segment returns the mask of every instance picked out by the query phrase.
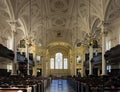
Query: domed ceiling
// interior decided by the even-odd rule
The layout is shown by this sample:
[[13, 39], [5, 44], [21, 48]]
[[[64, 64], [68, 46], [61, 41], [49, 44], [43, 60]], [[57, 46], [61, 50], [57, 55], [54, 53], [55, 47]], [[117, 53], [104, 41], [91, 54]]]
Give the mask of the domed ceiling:
[[[115, 13], [116, 7], [119, 7], [119, 0], [0, 0], [0, 32], [1, 30], [0, 38], [0, 42], [2, 43], [4, 39], [6, 40], [8, 36], [11, 36], [11, 30], [10, 21], [16, 21], [16, 25], [17, 29], [16, 28], [17, 37], [17, 41], [18, 41], [26, 37], [31, 38], [32, 38], [32, 42], [36, 45], [42, 44], [42, 46], [46, 46], [51, 43], [58, 42], [63, 42], [68, 43], [73, 46], [77, 43], [80, 42], [85, 42], [86, 38], [87, 37], [92, 34], [93, 34], [93, 36], [97, 37], [96, 40], [100, 41], [100, 31], [98, 31], [99, 27], [99, 26], [105, 18], [108, 20], [113, 18], [115, 21], [116, 16], [119, 17], [119, 14], [116, 12], [120, 10], [120, 7]], [[112, 11], [109, 10], [112, 9]]]

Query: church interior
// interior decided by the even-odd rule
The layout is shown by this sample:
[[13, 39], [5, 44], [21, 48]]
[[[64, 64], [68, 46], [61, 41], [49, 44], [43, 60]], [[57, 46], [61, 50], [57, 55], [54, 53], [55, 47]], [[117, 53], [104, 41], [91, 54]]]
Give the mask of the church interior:
[[0, 0], [0, 92], [120, 92], [120, 37], [120, 0]]

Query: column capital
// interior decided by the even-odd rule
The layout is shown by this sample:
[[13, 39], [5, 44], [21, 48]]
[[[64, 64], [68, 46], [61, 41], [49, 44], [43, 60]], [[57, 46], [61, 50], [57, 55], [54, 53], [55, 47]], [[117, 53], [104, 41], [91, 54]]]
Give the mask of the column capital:
[[33, 46], [32, 45], [32, 43], [31, 39], [26, 38], [25, 41], [26, 45], [29, 47]]
[[9, 20], [8, 22], [11, 27], [12, 31], [16, 32], [16, 30], [17, 20]]
[[110, 23], [108, 22], [104, 22], [104, 20], [101, 27], [101, 31], [102, 35], [107, 35], [108, 33], [108, 28], [106, 27], [108, 27]]

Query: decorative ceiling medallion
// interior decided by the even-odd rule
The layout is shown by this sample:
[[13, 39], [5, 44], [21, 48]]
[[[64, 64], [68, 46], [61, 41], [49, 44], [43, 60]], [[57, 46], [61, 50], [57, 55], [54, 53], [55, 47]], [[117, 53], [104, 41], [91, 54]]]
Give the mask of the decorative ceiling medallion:
[[62, 17], [61, 19], [57, 19], [55, 20], [55, 24], [61, 26], [65, 25], [65, 21]]
[[63, 24], [63, 21], [59, 19], [57, 19], [56, 22], [56, 24], [61, 25]]
[[52, 19], [54, 27], [55, 26], [65, 26], [66, 20], [66, 18], [62, 17], [53, 17]]
[[84, 17], [85, 17], [88, 12], [87, 9], [87, 5], [83, 3], [82, 2], [79, 6], [79, 8], [78, 13]]
[[58, 9], [62, 9], [64, 6], [63, 2], [59, 1], [56, 1], [54, 4], [55, 8]]
[[63, 11], [67, 9], [67, 2], [66, 4], [65, 0], [53, 0], [52, 3], [52, 7], [51, 5], [52, 9], [52, 10], [59, 11]]
[[34, 4], [31, 8], [31, 16], [38, 16], [39, 14], [39, 7], [38, 6]]

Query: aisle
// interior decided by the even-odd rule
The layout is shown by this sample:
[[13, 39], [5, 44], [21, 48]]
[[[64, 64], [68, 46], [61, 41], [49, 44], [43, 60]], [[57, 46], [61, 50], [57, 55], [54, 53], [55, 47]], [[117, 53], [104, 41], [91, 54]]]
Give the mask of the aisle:
[[67, 80], [52, 80], [52, 82], [49, 88], [47, 88], [45, 92], [76, 92], [68, 85]]

